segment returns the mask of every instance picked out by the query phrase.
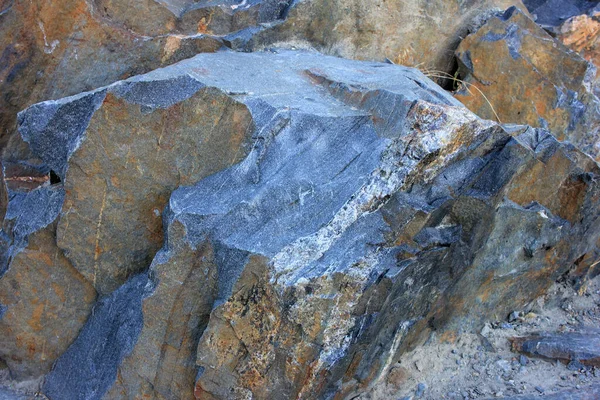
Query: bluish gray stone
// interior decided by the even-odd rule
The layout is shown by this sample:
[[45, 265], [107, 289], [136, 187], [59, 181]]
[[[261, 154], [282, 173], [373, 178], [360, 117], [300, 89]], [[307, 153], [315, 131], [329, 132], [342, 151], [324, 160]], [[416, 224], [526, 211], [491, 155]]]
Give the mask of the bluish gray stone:
[[51, 372], [47, 375], [43, 388], [44, 393], [52, 400], [92, 400], [101, 399], [116, 379], [118, 367], [123, 359], [132, 351], [143, 325], [142, 306], [142, 299], [151, 293], [153, 285], [146, 274], [141, 274], [130, 279], [127, 283], [107, 297], [99, 299], [94, 307], [92, 314], [75, 341], [56, 362]]

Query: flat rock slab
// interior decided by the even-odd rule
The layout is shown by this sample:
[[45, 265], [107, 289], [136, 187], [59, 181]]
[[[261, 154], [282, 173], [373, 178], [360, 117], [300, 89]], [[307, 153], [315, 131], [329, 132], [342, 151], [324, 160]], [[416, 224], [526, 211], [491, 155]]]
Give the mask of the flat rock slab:
[[577, 361], [584, 365], [600, 367], [600, 332], [591, 333], [569, 332], [567, 333], [542, 334], [526, 337], [517, 337], [512, 339], [512, 344], [513, 350], [527, 354], [531, 356], [557, 360], [567, 363], [573, 361]]
[[[503, 400], [535, 400], [539, 399], [550, 400], [596, 400], [600, 398], [600, 385], [592, 385], [578, 389], [571, 389], [550, 394], [538, 395], [524, 395], [503, 397], [499, 398]], [[498, 397], [493, 398], [495, 399], [499, 399]], [[492, 400], [491, 398], [487, 400]]]

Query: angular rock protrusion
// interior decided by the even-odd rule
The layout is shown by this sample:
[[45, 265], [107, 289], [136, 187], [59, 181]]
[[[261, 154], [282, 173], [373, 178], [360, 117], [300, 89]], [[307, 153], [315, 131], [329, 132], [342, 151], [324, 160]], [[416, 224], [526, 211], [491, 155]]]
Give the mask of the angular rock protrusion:
[[593, 93], [591, 85], [595, 74], [594, 68], [582, 57], [571, 51], [547, 33], [532, 20], [517, 9], [511, 7], [504, 15], [491, 18], [487, 23], [462, 41], [456, 52], [459, 63], [459, 72], [468, 85], [456, 93], [456, 98], [481, 117], [491, 119], [498, 119], [504, 123], [518, 123], [549, 129], [558, 139], [570, 141], [594, 157], [600, 157], [600, 101]]
[[[451, 340], [460, 332], [478, 329], [488, 314], [506, 314], [536, 298], [586, 254], [596, 251], [600, 230], [600, 167], [572, 145], [560, 143], [545, 130], [521, 126], [502, 126], [480, 119], [416, 70], [388, 64], [351, 61], [304, 52], [276, 51], [250, 54], [227, 52], [200, 55], [172, 66], [96, 91], [105, 95], [68, 160], [64, 176], [65, 198], [56, 220], [58, 247], [100, 292], [110, 292], [110, 285], [125, 284], [101, 299], [94, 313], [51, 373], [45, 391], [55, 394], [72, 375], [78, 379], [77, 391], [98, 398], [160, 397], [171, 398], [307, 398], [357, 395], [381, 379], [403, 351], [434, 335], [441, 340]], [[98, 379], [91, 374], [102, 353], [82, 351], [100, 345], [91, 331], [114, 332], [115, 323], [135, 314], [135, 340], [115, 342], [105, 353], [113, 355]], [[152, 281], [130, 306], [117, 300], [142, 276]], [[43, 121], [44, 103], [23, 112], [20, 120]], [[165, 235], [128, 237], [143, 232], [139, 227], [163, 228]], [[27, 135], [39, 139], [54, 132], [41, 126]], [[144, 270], [143, 258], [153, 258], [148, 271], [136, 276], [131, 272]], [[61, 100], [61, 104], [75, 103], [87, 95]], [[148, 225], [147, 215], [155, 215], [159, 219]], [[70, 372], [78, 362], [86, 368]]]
[[575, 51], [598, 67], [600, 63], [600, 9], [591, 15], [582, 14], [569, 19], [558, 28], [558, 39], [569, 48]]
[[193, 399], [194, 385], [197, 374], [196, 353], [199, 339], [206, 326], [216, 296], [217, 278], [214, 249], [209, 246], [194, 248], [182, 238], [185, 234], [181, 225], [174, 224], [169, 227], [165, 247], [159, 252], [150, 270], [152, 279], [158, 284], [152, 295], [143, 301], [141, 311], [144, 317], [142, 330], [131, 355], [127, 357], [119, 367], [117, 378], [105, 397], [111, 399], [155, 397], [181, 399]]
[[66, 350], [87, 318], [97, 294], [91, 284], [82, 277], [56, 246], [56, 219], [64, 199], [64, 190], [57, 186], [37, 188], [28, 193], [12, 193], [6, 216], [1, 245], [2, 251], [0, 270], [0, 336], [0, 356], [7, 364], [14, 379], [21, 380], [36, 378], [49, 371], [56, 358]]
[[[6, 255], [29, 252], [28, 238], [49, 223], [48, 229], [54, 239], [46, 241], [35, 251], [50, 260], [60, 254], [78, 279], [87, 278], [86, 287], [92, 289], [79, 318], [63, 317], [77, 325], [64, 334], [75, 335], [89, 314], [95, 294], [89, 283], [106, 295], [134, 273], [146, 267], [163, 241], [161, 213], [170, 191], [182, 184], [190, 184], [242, 160], [252, 148], [258, 146], [285, 127], [289, 120], [287, 107], [304, 107], [312, 112], [356, 115], [356, 111], [341, 106], [327, 94], [324, 101], [315, 102], [322, 92], [301, 69], [290, 76], [280, 75], [279, 81], [263, 90], [264, 80], [250, 81], [256, 87], [244, 88], [248, 81], [240, 71], [237, 56], [223, 54], [215, 59], [210, 70], [199, 60], [67, 99], [39, 104], [20, 114], [21, 130], [36, 155], [46, 163], [31, 172], [14, 170], [18, 183], [39, 170], [41, 185], [29, 192], [23, 185], [10, 186], [11, 201], [4, 231], [8, 233]], [[205, 281], [204, 267], [193, 269], [185, 279], [187, 262], [180, 261], [181, 270], [166, 262], [165, 273], [176, 282], [189, 279], [180, 299], [170, 299], [176, 289], [167, 290], [166, 298], [159, 299], [160, 287], [146, 306], [173, 318], [190, 318], [190, 327], [202, 331], [216, 297], [225, 299], [236, 277], [231, 275], [231, 283], [210, 284]], [[149, 366], [148, 376], [158, 376], [153, 387], [180, 393], [166, 377], [178, 369], [191, 367], [187, 390], [191, 391], [196, 374], [195, 355], [199, 334], [191, 334], [185, 330], [170, 333], [187, 343], [188, 356], [178, 350], [172, 356], [156, 358], [160, 375]], [[186, 305], [199, 287], [214, 287], [219, 290], [197, 304], [207, 304], [200, 311], [188, 310]], [[47, 302], [51, 293], [28, 288], [22, 292], [11, 293], [26, 304]], [[113, 393], [138, 392], [134, 377], [128, 380], [125, 362]], [[16, 314], [5, 330], [27, 329], [27, 319], [6, 301], [8, 311]], [[402, 77], [424, 97], [434, 101], [439, 97], [451, 102], [451, 98], [431, 87], [424, 89]], [[36, 374], [44, 373], [73, 337], [45, 354], [51, 354], [47, 363], [35, 366]], [[9, 256], [3, 268], [9, 276], [23, 277], [24, 266]], [[264, 55], [254, 58], [247, 56], [252, 62], [251, 74], [260, 76]], [[157, 328], [143, 330], [140, 337], [153, 336], [170, 325], [161, 320]], [[305, 96], [291, 96], [302, 84], [309, 88]], [[218, 75], [228, 67], [231, 87]], [[227, 258], [226, 247], [217, 247], [215, 256]], [[6, 353], [15, 352], [15, 342], [7, 342]], [[279, 61], [282, 65], [297, 58], [290, 56]], [[134, 351], [132, 357], [149, 355], [143, 351]], [[37, 345], [33, 354], [39, 356], [44, 349]], [[251, 168], [254, 179], [260, 179], [260, 172]], [[45, 204], [36, 199], [40, 194], [49, 200]], [[73, 301], [81, 301], [81, 295], [73, 292]], [[136, 370], [140, 360], [135, 359], [130, 370]], [[388, 65], [401, 77], [404, 72]], [[306, 69], [320, 64], [316, 61], [307, 65]], [[154, 341], [162, 348], [161, 337]], [[198, 253], [191, 248], [189, 258]], [[184, 307], [177, 315], [174, 307]], [[160, 276], [161, 267], [156, 267], [155, 273]], [[261, 99], [265, 95], [273, 105]], [[245, 104], [239, 101], [252, 96]], [[52, 146], [58, 140], [63, 146]], [[221, 268], [223, 274], [228, 274], [227, 268]]]

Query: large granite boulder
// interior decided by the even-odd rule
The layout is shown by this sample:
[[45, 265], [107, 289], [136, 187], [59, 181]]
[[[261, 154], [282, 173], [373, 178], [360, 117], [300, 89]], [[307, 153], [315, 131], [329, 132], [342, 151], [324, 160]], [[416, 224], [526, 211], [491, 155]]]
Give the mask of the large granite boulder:
[[[352, 61], [305, 52], [279, 51], [249, 54], [229, 52], [205, 54], [147, 74], [69, 98], [37, 104], [19, 114], [20, 131], [49, 177], [31, 191], [9, 190], [10, 200], [4, 231], [8, 259], [0, 286], [2, 357], [18, 377], [38, 376], [49, 371], [42, 392], [51, 399], [188, 398], [343, 398], [370, 389], [404, 351], [431, 337], [451, 341], [459, 332], [477, 330], [488, 315], [508, 315], [542, 293], [595, 246], [600, 235], [600, 170], [593, 160], [569, 144], [561, 144], [545, 130], [481, 120], [418, 71], [389, 64]], [[51, 304], [60, 291], [49, 285], [26, 284], [31, 265], [18, 257], [36, 258], [73, 303], [65, 303], [58, 314], [34, 306]], [[38, 312], [45, 318], [69, 318], [69, 335], [59, 343], [44, 340], [55, 333], [48, 323], [30, 324], [27, 315]], [[14, 336], [32, 330], [33, 351]], [[66, 272], [53, 271], [59, 258]], [[47, 364], [37, 364], [42, 350]], [[90, 312], [96, 290], [101, 294]]]
[[570, 50], [551, 36], [526, 15], [515, 8], [511, 8], [503, 14], [492, 18], [462, 41], [456, 52], [459, 63], [459, 73], [467, 83], [456, 95], [457, 99], [483, 118], [498, 119], [504, 123], [521, 123], [550, 130], [560, 140], [569, 140], [587, 153], [598, 159], [600, 155], [600, 101], [593, 92], [592, 84], [597, 70], [582, 57]]

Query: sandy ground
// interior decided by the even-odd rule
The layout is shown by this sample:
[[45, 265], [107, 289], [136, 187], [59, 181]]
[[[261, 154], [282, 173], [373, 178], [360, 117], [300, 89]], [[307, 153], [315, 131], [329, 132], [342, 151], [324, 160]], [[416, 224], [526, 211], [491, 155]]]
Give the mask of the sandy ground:
[[362, 400], [413, 399], [436, 400], [445, 399], [474, 399], [499, 398], [521, 394], [541, 396], [570, 389], [585, 388], [588, 384], [600, 384], [600, 368], [577, 369], [575, 365], [568, 366], [558, 362], [530, 358], [513, 353], [510, 348], [509, 338], [539, 332], [563, 332], [600, 329], [600, 276], [579, 293], [563, 284], [555, 284], [546, 296], [533, 303], [528, 310], [519, 310], [511, 317], [512, 321], [490, 321], [479, 334], [462, 335], [455, 344], [439, 344], [429, 343], [406, 355], [392, 368], [385, 381], [374, 388], [371, 393], [361, 396]]

